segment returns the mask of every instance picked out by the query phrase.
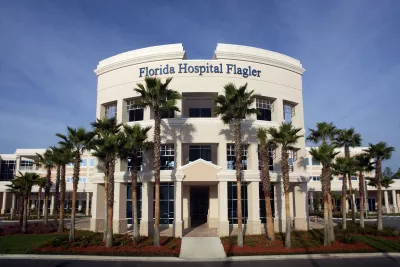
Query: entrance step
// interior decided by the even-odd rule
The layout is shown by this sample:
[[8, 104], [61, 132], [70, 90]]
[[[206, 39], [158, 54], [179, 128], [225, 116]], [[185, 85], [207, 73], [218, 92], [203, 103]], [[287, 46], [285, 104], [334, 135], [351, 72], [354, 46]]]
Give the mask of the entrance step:
[[226, 255], [220, 239], [219, 237], [183, 237], [181, 247], [180, 254], [180, 258], [192, 260], [203, 259], [219, 259], [226, 258]]

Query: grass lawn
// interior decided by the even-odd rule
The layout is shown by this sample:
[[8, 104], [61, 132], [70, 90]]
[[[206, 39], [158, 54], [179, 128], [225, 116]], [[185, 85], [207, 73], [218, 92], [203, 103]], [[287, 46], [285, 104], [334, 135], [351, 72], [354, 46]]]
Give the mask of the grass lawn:
[[0, 254], [23, 254], [27, 253], [36, 247], [57, 237], [64, 234], [53, 233], [55, 234], [38, 234], [18, 235], [4, 236], [0, 237]]
[[390, 239], [377, 237], [369, 236], [354, 236], [354, 238], [358, 241], [368, 245], [376, 249], [377, 251], [382, 252], [400, 252], [400, 239], [396, 240], [392, 240]]

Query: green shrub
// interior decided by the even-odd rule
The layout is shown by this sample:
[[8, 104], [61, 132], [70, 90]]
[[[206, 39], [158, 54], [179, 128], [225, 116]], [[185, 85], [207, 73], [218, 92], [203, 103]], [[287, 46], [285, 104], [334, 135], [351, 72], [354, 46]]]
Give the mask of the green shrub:
[[55, 247], [67, 246], [69, 242], [69, 238], [68, 235], [65, 235], [58, 237], [54, 239], [50, 242], [50, 246]]
[[345, 234], [343, 238], [343, 243], [348, 244], [355, 244], [357, 241], [355, 238], [349, 235]]

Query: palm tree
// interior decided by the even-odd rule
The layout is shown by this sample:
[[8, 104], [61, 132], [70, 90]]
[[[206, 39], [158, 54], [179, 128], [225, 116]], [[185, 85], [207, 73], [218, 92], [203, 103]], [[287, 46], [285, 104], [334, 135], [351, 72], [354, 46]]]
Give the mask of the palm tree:
[[139, 236], [138, 218], [137, 199], [137, 185], [138, 171], [137, 167], [138, 161], [138, 155], [140, 151], [144, 152], [143, 151], [149, 148], [149, 142], [147, 142], [147, 135], [151, 127], [146, 127], [142, 128], [139, 124], [134, 124], [133, 126], [123, 125], [124, 142], [125, 144], [126, 154], [131, 157], [131, 176], [132, 196], [133, 218], [133, 242], [137, 243]]
[[41, 207], [41, 203], [40, 205], [41, 199], [42, 189], [46, 187], [47, 183], [47, 178], [42, 178], [42, 177], [38, 179], [36, 185], [40, 186], [39, 187], [38, 196], [38, 201], [37, 199], [38, 203], [37, 205], [38, 207], [38, 219], [40, 219], [41, 215], [40, 216], [41, 212], [40, 214]]
[[38, 174], [34, 173], [27, 172], [23, 174], [19, 171], [19, 175], [15, 176], [15, 180], [14, 178], [9, 185], [5, 185], [10, 188], [9, 189], [10, 192], [18, 192], [18, 196], [19, 195], [23, 197], [23, 221], [21, 229], [22, 234], [27, 232], [27, 218], [28, 200], [28, 196], [30, 195], [32, 188], [36, 183], [37, 185], [37, 180], [41, 178]]
[[[322, 144], [326, 144], [330, 143], [330, 141], [334, 140], [337, 130], [336, 126], [331, 122], [330, 123], [324, 122], [317, 122], [316, 129], [309, 129], [310, 133], [307, 138], [307, 141], [311, 142], [315, 144], [322, 142]], [[331, 242], [335, 241], [334, 228], [333, 226], [332, 201], [331, 185], [330, 181], [326, 181], [328, 202], [329, 232], [329, 238]], [[328, 172], [331, 173], [330, 166]]]
[[324, 245], [329, 246], [334, 239], [334, 233], [332, 237], [331, 231], [333, 231], [333, 224], [331, 228], [331, 219], [329, 216], [329, 210], [332, 211], [331, 206], [332, 199], [330, 195], [331, 173], [331, 166], [334, 159], [339, 152], [335, 152], [336, 146], [331, 144], [322, 143], [322, 145], [317, 148], [312, 148], [310, 151], [310, 155], [322, 164], [321, 180], [322, 186], [322, 192], [324, 207]]
[[365, 150], [371, 159], [374, 159], [375, 177], [375, 182], [377, 189], [377, 226], [378, 230], [383, 230], [382, 213], [382, 174], [382, 161], [390, 159], [395, 149], [391, 146], [388, 146], [386, 142], [382, 141], [376, 144], [369, 143], [369, 148]]
[[340, 157], [336, 159], [334, 164], [332, 164], [333, 174], [338, 175], [342, 175], [343, 177], [342, 190], [342, 203], [341, 207], [342, 211], [342, 228], [344, 231], [347, 227], [346, 221], [347, 193], [347, 183], [346, 181], [347, 177], [350, 177], [354, 170], [354, 162], [352, 158]]
[[71, 149], [74, 156], [73, 182], [72, 202], [71, 219], [71, 225], [69, 239], [72, 243], [75, 239], [75, 219], [76, 199], [80, 168], [81, 156], [84, 151], [90, 147], [93, 136], [93, 132], [88, 131], [83, 128], [79, 128], [75, 129], [67, 126], [67, 135], [56, 133], [57, 136], [62, 139], [59, 143], [60, 145]]
[[43, 155], [36, 153], [38, 158], [37, 162], [42, 165], [43, 165], [46, 170], [46, 176], [47, 182], [44, 188], [45, 188], [44, 210], [44, 224], [47, 225], [48, 223], [48, 204], [51, 186], [51, 171], [54, 166], [52, 150], [48, 149], [47, 149]]
[[56, 175], [55, 190], [54, 195], [55, 193], [55, 203], [53, 204], [53, 208], [52, 213], [54, 217], [54, 223], [58, 224], [57, 223], [57, 217], [59, 210], [59, 203], [60, 187], [61, 167], [61, 165], [59, 161], [59, 155], [56, 153], [59, 153], [59, 148], [55, 147], [50, 147], [50, 148], [52, 152], [52, 160], [54, 164], [56, 167]]
[[[335, 138], [335, 142], [338, 147], [344, 147], [345, 157], [349, 159], [350, 157], [350, 147], [356, 147], [361, 145], [361, 143], [362, 139], [360, 134], [355, 132], [355, 128], [352, 128], [348, 129], [342, 129], [337, 131]], [[354, 224], [355, 222], [355, 206], [354, 199], [352, 196], [352, 190], [353, 192], [352, 186], [351, 177], [346, 177], [348, 178], [349, 188], [351, 199], [352, 220]], [[343, 191], [344, 190], [344, 186], [342, 186], [342, 191], [342, 193], [346, 194], [347, 193]], [[343, 183], [346, 181], [345, 177], [343, 177]]]
[[369, 156], [366, 154], [360, 154], [355, 156], [356, 163], [355, 167], [359, 177], [359, 185], [360, 205], [360, 224], [361, 228], [365, 227], [364, 219], [365, 193], [365, 184], [364, 173], [367, 172], [371, 172], [373, 169]]
[[262, 186], [264, 194], [265, 201], [266, 215], [266, 223], [267, 237], [271, 240], [275, 240], [273, 220], [272, 213], [272, 209], [270, 199], [271, 182], [270, 179], [269, 167], [268, 146], [273, 144], [267, 140], [267, 129], [260, 127], [257, 131], [257, 137], [259, 141], [260, 147], [260, 156], [261, 174]]
[[155, 211], [154, 234], [154, 246], [160, 246], [160, 231], [159, 227], [160, 211], [160, 160], [161, 128], [161, 114], [164, 112], [169, 112], [180, 111], [176, 102], [182, 98], [179, 92], [173, 90], [168, 88], [168, 87], [173, 78], [167, 78], [164, 84], [159, 78], [145, 77], [145, 85], [138, 83], [137, 88], [133, 89], [141, 96], [135, 104], [138, 107], [144, 108], [148, 107], [152, 110], [154, 121], [154, 134], [153, 138], [154, 146], [154, 167], [155, 189]]
[[290, 213], [289, 190], [290, 183], [289, 180], [289, 165], [288, 161], [289, 157], [289, 152], [297, 150], [294, 146], [302, 136], [298, 133], [303, 129], [294, 127], [291, 122], [289, 123], [282, 122], [278, 129], [276, 128], [270, 128], [268, 131], [272, 138], [273, 142], [281, 146], [281, 167], [285, 199], [286, 224], [285, 243], [286, 248], [291, 248], [291, 220]]
[[259, 96], [258, 94], [254, 94], [254, 90], [248, 91], [247, 88], [247, 83], [237, 88], [233, 83], [229, 83], [224, 86], [225, 95], [219, 95], [215, 101], [217, 105], [214, 112], [217, 115], [221, 115], [222, 121], [226, 124], [231, 124], [233, 127], [235, 157], [235, 164], [237, 187], [237, 205], [238, 227], [238, 246], [243, 247], [242, 211], [241, 192], [241, 171], [242, 167], [241, 148], [242, 147], [241, 143], [242, 139], [241, 124], [246, 117], [254, 114], [258, 114], [258, 109], [253, 108], [253, 104]]
[[93, 141], [93, 155], [97, 157], [104, 164], [105, 182], [105, 198], [107, 210], [106, 223], [107, 227], [105, 230], [105, 241], [106, 247], [112, 247], [113, 229], [113, 218], [114, 196], [114, 180], [115, 164], [117, 159], [122, 153], [124, 145], [122, 142], [124, 137], [118, 132], [121, 125], [117, 123], [115, 118], [105, 118], [101, 120], [99, 118], [92, 124], [96, 137]]

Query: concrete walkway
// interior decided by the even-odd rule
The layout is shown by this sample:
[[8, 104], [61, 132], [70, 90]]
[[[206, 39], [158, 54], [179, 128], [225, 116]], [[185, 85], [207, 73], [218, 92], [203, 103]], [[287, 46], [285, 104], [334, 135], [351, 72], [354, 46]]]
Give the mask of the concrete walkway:
[[220, 239], [219, 237], [183, 237], [182, 240], [180, 255], [179, 257], [183, 259], [194, 260], [204, 260], [221, 259], [226, 258], [226, 255]]

